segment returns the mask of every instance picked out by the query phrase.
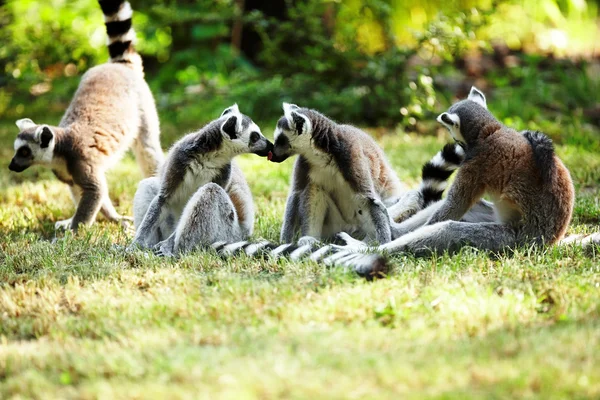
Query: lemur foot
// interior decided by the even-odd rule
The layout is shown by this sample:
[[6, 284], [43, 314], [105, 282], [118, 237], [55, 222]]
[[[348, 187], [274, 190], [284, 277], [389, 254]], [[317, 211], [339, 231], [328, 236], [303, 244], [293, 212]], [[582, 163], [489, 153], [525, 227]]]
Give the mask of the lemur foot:
[[136, 232], [133, 224], [135, 220], [131, 217], [127, 216], [120, 216], [118, 220], [119, 224], [121, 225], [122, 229], [128, 232], [132, 233]]
[[297, 244], [299, 246], [310, 245], [319, 243], [320, 241], [314, 237], [310, 236], [304, 236], [300, 238], [299, 237]]
[[64, 220], [57, 221], [55, 224], [55, 230], [67, 230], [71, 229], [72, 217], [71, 218]]
[[341, 245], [335, 247], [340, 247], [346, 249], [356, 249], [356, 250], [369, 248], [367, 244], [361, 241], [357, 240], [353, 238], [348, 234], [344, 232], [339, 232], [334, 237], [334, 241], [337, 243], [341, 243]]
[[174, 257], [175, 255], [172, 248], [167, 241], [162, 241], [152, 247], [152, 250], [155, 255], [161, 257]]

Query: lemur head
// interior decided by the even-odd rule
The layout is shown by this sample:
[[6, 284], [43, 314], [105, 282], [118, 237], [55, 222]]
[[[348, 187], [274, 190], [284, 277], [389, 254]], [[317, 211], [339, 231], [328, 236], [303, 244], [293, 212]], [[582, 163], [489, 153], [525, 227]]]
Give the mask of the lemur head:
[[263, 136], [259, 127], [247, 116], [240, 112], [237, 104], [234, 105], [224, 110], [219, 119], [220, 130], [225, 140], [230, 142], [230, 144], [233, 148], [234, 152], [239, 153], [252, 153], [264, 157], [268, 156], [273, 151], [273, 144]]
[[455, 141], [467, 145], [472, 144], [478, 137], [483, 127], [492, 122], [497, 122], [496, 120], [488, 110], [485, 95], [479, 90], [473, 86], [470, 91], [468, 98], [458, 102], [451, 106], [448, 111], [441, 114], [437, 117], [437, 121], [446, 127]]
[[274, 135], [274, 146], [273, 155], [269, 160], [275, 162], [282, 162], [292, 155], [297, 154], [299, 150], [310, 147], [313, 125], [309, 117], [311, 111], [297, 106], [293, 104], [283, 103], [284, 116], [280, 118], [277, 123]]
[[45, 125], [37, 125], [30, 119], [21, 119], [15, 122], [20, 131], [14, 143], [15, 154], [9, 165], [9, 170], [17, 172], [21, 172], [33, 165], [40, 164], [48, 164], [52, 162], [55, 143], [55, 128]]

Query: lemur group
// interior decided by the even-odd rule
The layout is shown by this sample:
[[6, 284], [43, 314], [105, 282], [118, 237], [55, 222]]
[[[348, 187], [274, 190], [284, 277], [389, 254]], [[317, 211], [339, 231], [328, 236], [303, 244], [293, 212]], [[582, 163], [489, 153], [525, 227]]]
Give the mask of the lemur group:
[[[69, 185], [77, 208], [74, 217], [56, 223], [56, 228], [77, 230], [80, 225], [92, 225], [99, 211], [112, 222], [132, 220], [117, 213], [109, 197], [105, 173], [131, 147], [145, 177], [139, 184], [133, 202], [135, 235], [130, 248], [143, 248], [164, 256], [175, 256], [197, 249], [216, 251], [225, 258], [242, 254], [253, 257], [287, 257], [292, 260], [307, 258], [324, 264], [348, 269], [368, 278], [384, 275], [389, 267], [387, 254], [407, 252], [419, 256], [440, 252], [455, 252], [466, 245], [495, 253], [521, 246], [549, 246], [564, 240], [574, 207], [574, 189], [569, 172], [555, 153], [551, 139], [537, 131], [518, 132], [500, 123], [488, 110], [485, 95], [473, 86], [467, 99], [457, 102], [437, 118], [454, 139], [423, 166], [421, 186], [408, 191], [401, 183], [376, 141], [356, 127], [336, 123], [318, 111], [283, 102], [283, 115], [277, 123], [271, 143], [249, 116], [242, 114], [237, 104], [225, 109], [218, 118], [174, 143], [165, 158], [160, 145], [159, 119], [151, 91], [145, 81], [141, 57], [136, 53], [131, 6], [126, 0], [98, 0], [105, 19], [110, 60], [85, 72], [71, 103], [58, 126], [34, 123], [30, 118], [17, 121], [19, 132], [14, 143], [15, 154], [8, 168], [18, 173], [35, 164], [50, 167], [59, 180]], [[280, 244], [252, 239], [255, 212], [250, 188], [234, 157], [249, 152], [277, 163], [297, 154], [281, 230]], [[599, 234], [576, 239], [583, 244], [600, 242]], [[457, 174], [445, 198], [441, 197], [453, 172]]]

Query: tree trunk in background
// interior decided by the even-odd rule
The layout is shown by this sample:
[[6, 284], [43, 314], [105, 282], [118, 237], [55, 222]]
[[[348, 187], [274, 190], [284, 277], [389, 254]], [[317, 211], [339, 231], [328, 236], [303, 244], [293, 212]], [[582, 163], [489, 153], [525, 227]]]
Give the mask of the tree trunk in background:
[[[282, 21], [287, 19], [287, 4], [286, 0], [271, 0], [267, 1], [261, 0], [242, 0], [244, 3], [244, 15], [251, 11], [256, 10], [263, 12], [264, 16], [274, 18]], [[262, 48], [262, 42], [260, 37], [249, 24], [245, 24], [241, 34], [240, 49], [244, 56], [254, 63], [258, 63], [258, 56]]]
[[239, 53], [241, 51], [241, 47], [243, 28], [243, 17], [245, 10], [245, 0], [235, 0], [235, 3], [239, 12], [238, 16], [234, 20], [232, 29], [231, 40], [232, 47]]

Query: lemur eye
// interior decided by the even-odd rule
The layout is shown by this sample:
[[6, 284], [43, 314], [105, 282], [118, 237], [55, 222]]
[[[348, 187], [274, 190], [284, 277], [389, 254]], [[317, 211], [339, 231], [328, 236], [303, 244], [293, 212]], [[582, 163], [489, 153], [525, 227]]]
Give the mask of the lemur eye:
[[258, 141], [260, 138], [260, 134], [256, 132], [252, 132], [250, 135], [250, 143], [254, 143]]
[[21, 147], [18, 151], [18, 156], [23, 157], [29, 157], [31, 154], [31, 150], [27, 147]]

